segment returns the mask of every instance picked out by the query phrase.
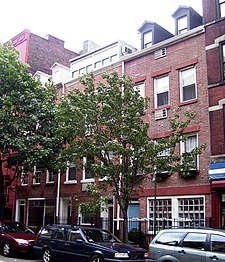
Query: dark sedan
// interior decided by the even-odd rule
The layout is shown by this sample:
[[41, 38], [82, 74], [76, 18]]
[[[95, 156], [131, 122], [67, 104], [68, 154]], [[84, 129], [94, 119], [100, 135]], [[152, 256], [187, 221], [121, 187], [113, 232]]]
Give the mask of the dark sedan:
[[50, 225], [42, 228], [37, 237], [34, 247], [34, 253], [42, 257], [43, 261], [46, 262], [54, 261], [56, 258], [61, 261], [71, 261], [94, 262], [117, 262], [121, 261], [125, 262], [147, 262], [147, 250], [138, 247], [123, 243], [108, 231], [96, 228], [62, 225]]
[[14, 221], [0, 221], [0, 248], [4, 256], [9, 256], [17, 252], [28, 252], [32, 253], [33, 249], [33, 244], [34, 246], [36, 236], [34, 232], [22, 223]]

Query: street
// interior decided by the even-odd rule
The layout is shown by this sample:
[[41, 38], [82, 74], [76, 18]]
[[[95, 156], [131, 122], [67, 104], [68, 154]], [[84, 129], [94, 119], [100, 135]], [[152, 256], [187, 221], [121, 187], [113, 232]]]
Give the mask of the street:
[[24, 262], [26, 261], [39, 262], [43, 261], [41, 259], [37, 259], [37, 258], [32, 256], [23, 254], [23, 255], [14, 256], [12, 257], [8, 257], [8, 258], [1, 255], [0, 256], [0, 262]]

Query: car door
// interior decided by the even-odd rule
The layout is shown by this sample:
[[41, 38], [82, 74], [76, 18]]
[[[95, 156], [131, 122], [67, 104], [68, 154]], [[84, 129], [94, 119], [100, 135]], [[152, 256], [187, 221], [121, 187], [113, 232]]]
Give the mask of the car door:
[[72, 229], [68, 229], [67, 234], [67, 239], [66, 239], [64, 247], [63, 247], [65, 252], [66, 252], [70, 261], [89, 261], [89, 256], [87, 252], [87, 250], [85, 250], [85, 242], [82, 236], [81, 235], [80, 230], [77, 228], [70, 228]]
[[54, 256], [58, 258], [60, 260], [65, 261], [69, 261], [69, 257], [65, 249], [66, 237], [66, 229], [63, 227], [58, 227], [55, 232], [54, 236], [51, 240], [51, 248], [54, 253]]
[[209, 246], [209, 250], [206, 254], [206, 262], [211, 262], [215, 261], [220, 262], [225, 262], [225, 236], [217, 234], [211, 234], [210, 237]]
[[206, 252], [207, 254], [206, 248], [206, 244], [207, 234], [205, 233], [191, 232], [186, 235], [182, 241], [179, 246], [175, 247], [174, 251], [174, 255], [179, 261], [186, 262], [206, 262]]

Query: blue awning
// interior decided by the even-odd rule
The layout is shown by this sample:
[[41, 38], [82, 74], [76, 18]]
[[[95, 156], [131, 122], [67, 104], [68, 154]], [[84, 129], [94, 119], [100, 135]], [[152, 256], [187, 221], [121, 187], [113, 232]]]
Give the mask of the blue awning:
[[220, 180], [225, 179], [225, 173], [223, 174], [213, 174], [209, 175], [209, 179], [212, 180]]
[[225, 179], [225, 162], [217, 162], [213, 163], [210, 163], [209, 174], [209, 179], [212, 180], [221, 180]]

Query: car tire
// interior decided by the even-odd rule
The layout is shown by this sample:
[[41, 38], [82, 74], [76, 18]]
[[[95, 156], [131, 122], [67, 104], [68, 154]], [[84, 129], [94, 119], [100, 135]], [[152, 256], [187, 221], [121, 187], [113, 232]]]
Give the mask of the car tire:
[[52, 262], [53, 260], [51, 251], [49, 249], [45, 249], [43, 252], [42, 257], [43, 262]]
[[3, 256], [8, 257], [10, 256], [12, 252], [10, 243], [7, 241], [3, 244], [2, 251]]
[[95, 255], [97, 256], [93, 256], [90, 261], [91, 262], [104, 262], [104, 260], [101, 256]]

